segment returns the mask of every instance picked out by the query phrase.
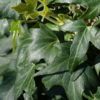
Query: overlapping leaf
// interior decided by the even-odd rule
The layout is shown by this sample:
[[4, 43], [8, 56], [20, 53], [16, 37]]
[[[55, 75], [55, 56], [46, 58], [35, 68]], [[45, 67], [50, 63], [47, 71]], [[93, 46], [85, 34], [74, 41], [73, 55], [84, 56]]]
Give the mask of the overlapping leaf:
[[33, 38], [34, 40], [30, 48], [30, 60], [34, 60], [32, 61], [36, 60], [37, 61], [38, 60], [39, 62], [39, 60], [44, 58], [47, 62], [52, 62], [57, 55], [59, 55], [60, 49], [60, 43], [58, 38], [56, 32], [54, 32], [45, 26], [43, 25], [42, 24], [40, 29], [33, 29]]
[[65, 32], [67, 31], [74, 32], [80, 32], [85, 31], [83, 30], [87, 27], [86, 26], [83, 20], [72, 21], [70, 20], [65, 20], [65, 24], [61, 26], [61, 30]]
[[9, 32], [9, 29], [10, 25], [7, 19], [1, 19], [0, 22], [0, 34], [1, 36], [4, 35], [4, 34]]
[[19, 18], [17, 17], [20, 15], [16, 14], [16, 12], [15, 12], [10, 8], [14, 6], [15, 6], [21, 2], [21, 0], [8, 0], [4, 1], [0, 0], [0, 17], [3, 18], [3, 17], [6, 18], [4, 17], [11, 18]]
[[12, 49], [12, 36], [7, 37], [9, 38], [5, 37], [0, 39], [0, 56], [6, 56], [8, 51]]
[[19, 13], [19, 14], [23, 14], [26, 19], [31, 18], [36, 18], [38, 15], [37, 11], [34, 9], [36, 9], [38, 0], [25, 0], [25, 3], [21, 3], [14, 7], [11, 8], [13, 9]]
[[[63, 81], [64, 83], [63, 84], [67, 94], [69, 98], [69, 100], [83, 100], [82, 97], [83, 92], [87, 87], [88, 89], [92, 86], [93, 87], [95, 87], [95, 85], [99, 85], [97, 83], [96, 75], [94, 74], [92, 69], [88, 67], [76, 80], [73, 80], [73, 76], [76, 74], [74, 73], [70, 76], [69, 80], [66, 80], [67, 74], [64, 75]], [[65, 82], [69, 82], [67, 83], [65, 85]], [[94, 77], [95, 77], [95, 79], [91, 78]]]
[[[97, 88], [99, 84], [98, 79], [100, 71], [99, 56], [98, 56], [94, 65], [90, 66], [85, 62], [86, 58], [86, 54], [88, 49], [89, 43], [90, 41], [99, 51], [100, 47], [100, 36], [99, 25], [99, 19], [96, 23], [92, 24], [93, 23], [91, 19], [96, 19], [100, 14], [100, 5], [99, 0], [88, 0], [90, 1], [84, 0], [25, 0], [25, 3], [21, 3], [21, 0], [8, 0], [4, 1], [0, 0], [0, 19], [0, 24], [1, 22], [0, 29], [0, 100], [17, 100], [20, 95], [23, 94], [24, 100], [33, 100], [32, 96], [36, 89], [34, 78], [34, 76], [41, 75], [45, 76], [42, 81], [45, 86], [48, 90], [55, 85], [59, 85], [63, 87], [69, 100], [82, 100], [85, 93]], [[58, 10], [65, 6], [66, 9], [66, 3], [68, 7], [72, 5], [80, 7], [75, 9], [75, 11], [79, 9], [83, 10], [84, 15], [81, 16], [81, 19], [77, 18], [68, 19], [68, 16], [66, 20], [66, 15], [73, 16], [72, 10], [67, 13], [55, 14], [55, 7], [52, 7], [52, 5], [56, 5]], [[12, 36], [9, 36], [9, 25], [10, 27], [9, 21], [4, 17], [12, 19], [17, 19], [19, 15], [14, 10], [21, 14], [23, 14], [26, 19], [25, 21], [23, 17], [18, 18], [22, 23], [22, 27], [19, 22], [20, 21], [15, 21], [12, 23], [11, 30], [14, 36], [13, 41], [15, 51], [12, 56]], [[97, 93], [94, 93], [87, 99], [92, 100], [96, 99], [98, 100], [100, 99], [99, 88], [98, 88]], [[74, 35], [69, 40], [67, 36], [71, 33]], [[37, 22], [30, 24], [34, 18], [37, 18]], [[35, 73], [35, 69], [39, 69], [39, 73]], [[45, 25], [43, 24], [39, 26], [39, 23], [44, 23]], [[29, 27], [33, 27], [30, 32]], [[44, 63], [40, 63], [42, 58]], [[42, 16], [42, 22], [40, 21]], [[92, 60], [89, 57], [88, 60]], [[27, 25], [29, 25], [28, 28], [27, 29]], [[90, 25], [95, 25], [96, 27]], [[62, 22], [65, 20], [65, 23]], [[17, 33], [17, 35], [13, 33]], [[34, 65], [34, 63], [38, 65]], [[81, 12], [76, 12], [79, 13]]]
[[71, 72], [72, 71], [76, 68], [77, 64], [78, 65], [84, 61], [86, 59], [84, 58], [86, 53], [87, 52], [89, 43], [90, 37], [89, 33], [87, 29], [85, 29], [81, 34], [81, 32], [77, 34], [75, 38], [74, 39], [73, 43], [70, 49], [70, 55], [69, 59], [68, 66]]
[[87, 2], [88, 4], [88, 8], [86, 12], [87, 13], [85, 13], [83, 18], [90, 19], [92, 19], [99, 15], [100, 13], [99, 8], [100, 10], [100, 2], [99, 4], [100, 1], [98, 0], [89, 0], [91, 1]]
[[35, 66], [30, 64], [26, 64], [28, 65], [21, 66], [19, 66], [23, 68], [20, 68], [17, 76], [17, 80], [15, 84], [15, 92], [16, 90], [15, 98], [17, 99], [21, 94], [21, 92], [22, 94], [24, 90], [26, 95], [27, 94], [28, 95], [27, 100], [34, 100], [32, 98], [32, 94], [33, 94], [36, 88], [35, 87], [34, 77], [32, 76], [34, 76], [34, 72]]
[[[91, 86], [94, 87], [98, 85], [97, 78], [93, 71], [89, 66], [86, 70], [81, 69], [79, 70], [78, 70], [80, 74], [76, 77], [76, 80], [75, 77], [77, 73], [77, 71], [76, 72], [72, 74], [68, 72], [67, 72], [64, 74], [62, 73], [58, 75], [57, 74], [53, 75], [45, 76], [47, 77], [43, 78], [43, 82], [47, 88], [48, 89], [49, 89], [53, 86], [58, 85], [62, 85], [64, 88], [69, 99], [70, 100], [83, 100], [82, 97], [82, 95], [85, 90], [86, 89], [88, 88], [89, 90]], [[95, 77], [94, 79], [91, 77]], [[92, 72], [92, 76], [91, 74]]]
[[98, 28], [94, 27], [91, 29], [91, 41], [96, 48], [100, 49], [100, 43], [99, 45], [100, 41], [100, 30]]
[[[8, 57], [9, 61], [9, 62], [6, 62], [7, 60], [5, 62], [7, 63], [5, 63], [0, 66], [0, 71], [1, 69], [0, 73], [0, 77], [2, 77], [3, 78], [0, 84], [0, 92], [1, 96], [0, 94], [0, 100], [14, 100], [15, 91], [14, 90], [14, 86], [16, 79], [17, 74], [16, 76], [17, 72], [16, 71], [16, 65], [15, 67], [16, 63], [16, 62], [15, 58], [17, 57], [12, 56], [10, 57]], [[5, 58], [7, 59], [7, 57]]]
[[[88, 34], [90, 34], [88, 28], [87, 30], [86, 26], [82, 20], [78, 20], [78, 21], [67, 23], [60, 28], [64, 31], [77, 32], [78, 32], [74, 39], [70, 49], [70, 54], [68, 63], [68, 67], [70, 71], [73, 71], [76, 67], [78, 65], [84, 61], [85, 59], [84, 58], [87, 51], [90, 39], [90, 35]], [[83, 50], [84, 48], [84, 52]]]
[[70, 51], [69, 50], [71, 43], [70, 42], [68, 43], [62, 43], [61, 46], [62, 47], [60, 55], [57, 56], [51, 64], [44, 69], [39, 71], [39, 72], [35, 74], [35, 76], [39, 75], [43, 75], [48, 74], [46, 75], [50, 74], [53, 74], [58, 72], [59, 73], [60, 72], [67, 71], [67, 70], [66, 66], [67, 68], [68, 59]]
[[16, 63], [17, 69], [17, 77], [16, 81], [14, 85], [14, 87], [16, 94], [14, 96], [16, 100], [23, 92], [24, 90], [25, 92], [23, 95], [26, 100], [33, 100], [32, 96], [35, 90], [36, 90], [34, 78], [35, 69], [35, 65], [30, 62], [29, 61], [29, 54], [28, 56], [29, 51], [29, 47], [32, 41], [29, 34], [28, 35], [26, 30], [25, 32], [27, 33], [23, 33], [20, 37], [18, 43], [19, 41], [18, 46], [17, 50], [16, 48], [17, 56], [17, 65]]

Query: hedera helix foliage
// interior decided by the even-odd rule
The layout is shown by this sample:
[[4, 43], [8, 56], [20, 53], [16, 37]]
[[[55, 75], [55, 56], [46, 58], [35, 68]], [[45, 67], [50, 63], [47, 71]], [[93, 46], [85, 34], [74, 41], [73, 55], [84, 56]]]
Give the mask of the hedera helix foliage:
[[[49, 100], [100, 100], [100, 0], [42, 0], [0, 0], [0, 100], [19, 100], [20, 98], [23, 100], [38, 100], [42, 99]], [[56, 86], [58, 89], [51, 89]], [[60, 85], [60, 90], [59, 88]]]

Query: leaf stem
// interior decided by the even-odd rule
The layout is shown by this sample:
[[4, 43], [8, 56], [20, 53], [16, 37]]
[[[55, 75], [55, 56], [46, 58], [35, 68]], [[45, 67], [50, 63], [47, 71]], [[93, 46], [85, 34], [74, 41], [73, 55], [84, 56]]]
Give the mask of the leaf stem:
[[84, 97], [89, 100], [92, 100], [92, 98], [88, 96], [84, 93], [82, 94], [83, 96]]

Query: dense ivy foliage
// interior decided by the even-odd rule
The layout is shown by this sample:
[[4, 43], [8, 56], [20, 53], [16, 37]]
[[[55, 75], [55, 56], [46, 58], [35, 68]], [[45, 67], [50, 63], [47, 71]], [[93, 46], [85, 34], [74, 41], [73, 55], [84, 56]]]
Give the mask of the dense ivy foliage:
[[100, 100], [100, 0], [21, 0], [0, 0], [0, 100], [59, 100]]

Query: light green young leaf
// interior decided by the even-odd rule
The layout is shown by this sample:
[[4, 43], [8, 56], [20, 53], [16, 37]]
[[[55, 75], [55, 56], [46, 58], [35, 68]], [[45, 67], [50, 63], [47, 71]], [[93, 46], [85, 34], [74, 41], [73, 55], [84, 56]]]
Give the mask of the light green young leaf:
[[44, 24], [49, 28], [54, 31], [59, 31], [60, 29], [58, 25], [56, 25], [49, 23]]
[[25, 0], [26, 4], [30, 4], [28, 5], [32, 6], [33, 10], [34, 9], [37, 7], [38, 1], [39, 0]]
[[38, 15], [38, 13], [35, 8], [37, 7], [37, 0], [26, 0], [26, 3], [21, 3], [14, 7], [11, 8], [13, 9], [19, 13], [19, 14], [23, 14], [26, 19], [32, 18], [30, 19], [32, 19], [37, 17]]
[[19, 13], [22, 14], [26, 13], [28, 10], [28, 6], [25, 5], [27, 4], [21, 3], [15, 7], [12, 7], [12, 9], [13, 9]]
[[21, 21], [16, 21], [12, 22], [12, 23], [11, 27], [10, 32], [13, 33], [13, 42], [12, 40], [13, 46], [13, 50], [14, 52], [17, 46], [17, 40], [18, 36], [22, 33], [22, 28], [20, 22]]

